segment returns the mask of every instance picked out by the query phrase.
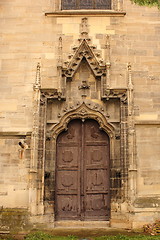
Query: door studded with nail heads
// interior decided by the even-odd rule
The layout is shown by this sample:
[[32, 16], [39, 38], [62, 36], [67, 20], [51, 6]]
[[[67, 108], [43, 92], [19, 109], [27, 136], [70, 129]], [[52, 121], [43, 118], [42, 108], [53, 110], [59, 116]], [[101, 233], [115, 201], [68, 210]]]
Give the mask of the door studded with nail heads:
[[99, 124], [94, 120], [88, 119], [82, 122], [79, 118], [71, 121], [68, 125], [68, 129], [60, 134], [57, 139], [57, 149], [56, 172], [56, 176], [55, 183], [56, 181], [55, 198], [55, 214], [56, 220], [109, 220], [110, 214], [110, 180], [109, 172], [110, 174], [109, 163], [109, 137], [104, 131], [99, 128]]

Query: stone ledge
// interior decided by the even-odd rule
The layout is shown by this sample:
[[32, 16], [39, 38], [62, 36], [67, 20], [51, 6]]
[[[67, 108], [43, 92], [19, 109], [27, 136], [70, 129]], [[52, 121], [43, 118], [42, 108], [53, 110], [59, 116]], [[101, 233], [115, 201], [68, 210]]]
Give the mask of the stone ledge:
[[16, 136], [14, 137], [19, 136], [31, 136], [31, 132], [11, 132], [7, 131], [9, 132], [0, 132], [0, 137], [3, 136]]
[[45, 16], [52, 17], [66, 17], [73, 16], [77, 17], [79, 16], [83, 16], [88, 17], [86, 16], [98, 17], [100, 16], [109, 17], [113, 16], [122, 17], [126, 15], [126, 12], [122, 11], [106, 10], [65, 10], [61, 11], [49, 12], [45, 13]]
[[139, 208], [144, 210], [144, 208], [146, 212], [146, 208], [149, 209], [153, 209], [153, 208], [155, 209], [156, 207], [157, 210], [160, 209], [160, 201], [159, 197], [139, 197], [135, 200], [134, 205], [135, 209], [138, 209]]
[[76, 221], [72, 220], [69, 221], [65, 220], [67, 221], [63, 220], [65, 221], [55, 221], [55, 227], [58, 228], [109, 228], [109, 221], [79, 221], [81, 220]]
[[160, 121], [158, 120], [136, 120], [135, 123], [135, 125], [160, 125]]

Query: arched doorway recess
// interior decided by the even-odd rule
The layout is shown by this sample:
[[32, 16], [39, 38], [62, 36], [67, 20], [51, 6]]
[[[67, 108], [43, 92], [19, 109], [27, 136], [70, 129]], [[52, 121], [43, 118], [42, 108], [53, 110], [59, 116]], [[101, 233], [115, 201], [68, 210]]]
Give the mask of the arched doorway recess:
[[56, 156], [56, 177], [55, 182], [56, 186], [55, 191], [55, 216], [56, 220], [109, 220], [110, 214], [110, 144], [109, 137], [106, 132], [100, 129], [98, 122], [92, 119], [86, 119], [84, 122], [83, 119], [75, 119], [69, 122], [67, 131], [64, 131], [59, 134], [57, 138]]

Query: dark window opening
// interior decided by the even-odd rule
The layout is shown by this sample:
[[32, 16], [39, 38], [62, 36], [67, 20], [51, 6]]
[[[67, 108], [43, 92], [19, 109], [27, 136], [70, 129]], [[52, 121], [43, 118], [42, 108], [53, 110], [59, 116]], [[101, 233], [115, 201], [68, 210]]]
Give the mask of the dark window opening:
[[111, 9], [111, 0], [62, 0], [62, 10], [70, 10], [87, 9]]

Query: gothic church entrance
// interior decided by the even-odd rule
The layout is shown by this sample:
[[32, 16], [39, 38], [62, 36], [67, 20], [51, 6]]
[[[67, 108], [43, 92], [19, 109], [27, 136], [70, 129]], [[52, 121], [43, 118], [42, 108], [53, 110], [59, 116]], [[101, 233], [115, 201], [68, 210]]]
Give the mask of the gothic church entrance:
[[88, 119], [84, 121], [77, 119], [71, 121], [68, 125], [68, 130], [61, 132], [57, 139], [57, 149], [56, 172], [55, 214], [56, 220], [109, 220], [110, 212], [110, 183], [109, 154], [109, 136], [102, 130], [100, 130], [99, 125], [95, 120]]

